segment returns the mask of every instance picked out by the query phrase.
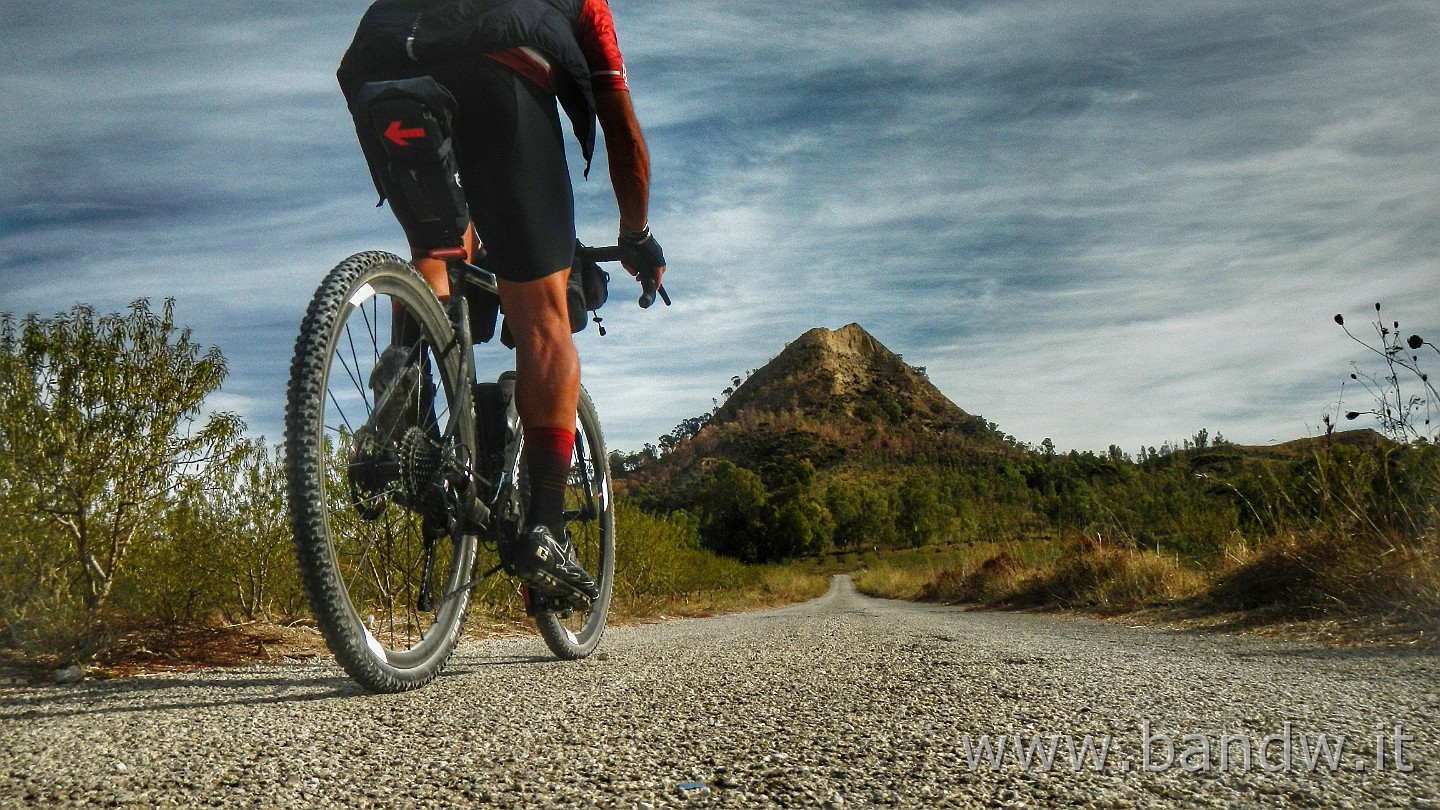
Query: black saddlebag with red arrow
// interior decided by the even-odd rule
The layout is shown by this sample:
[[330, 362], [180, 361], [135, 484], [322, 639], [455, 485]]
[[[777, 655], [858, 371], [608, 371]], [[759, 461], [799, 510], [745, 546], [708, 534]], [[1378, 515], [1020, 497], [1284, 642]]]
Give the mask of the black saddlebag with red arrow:
[[359, 88], [351, 108], [359, 139], [383, 203], [388, 198], [413, 247], [427, 249], [462, 246], [469, 219], [451, 130], [455, 103], [450, 93], [430, 76], [416, 78], [366, 83]]

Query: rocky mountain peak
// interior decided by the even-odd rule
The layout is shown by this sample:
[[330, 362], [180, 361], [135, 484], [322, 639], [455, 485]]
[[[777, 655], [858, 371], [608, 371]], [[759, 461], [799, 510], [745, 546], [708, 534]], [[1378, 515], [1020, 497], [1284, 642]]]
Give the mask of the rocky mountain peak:
[[910, 366], [856, 322], [838, 329], [812, 328], [786, 346], [780, 354], [745, 380], [716, 413], [714, 421], [720, 424], [744, 412], [775, 413], [796, 413], [825, 420], [854, 419], [862, 422], [942, 428], [958, 427], [974, 419], [935, 388], [921, 371]]

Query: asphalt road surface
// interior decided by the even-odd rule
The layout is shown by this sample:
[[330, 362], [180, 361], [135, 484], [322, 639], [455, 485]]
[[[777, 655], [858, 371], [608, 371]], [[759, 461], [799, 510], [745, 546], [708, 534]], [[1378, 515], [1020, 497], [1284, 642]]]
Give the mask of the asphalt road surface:
[[0, 808], [24, 804], [135, 806], [429, 807], [872, 807], [1439, 807], [1440, 657], [1384, 651], [1333, 651], [1305, 645], [1038, 615], [973, 612], [868, 599], [839, 577], [827, 597], [781, 610], [610, 630], [597, 658], [568, 664], [551, 660], [538, 637], [463, 644], [443, 677], [419, 692], [378, 697], [363, 693], [330, 663], [261, 666], [227, 671], [0, 691]]

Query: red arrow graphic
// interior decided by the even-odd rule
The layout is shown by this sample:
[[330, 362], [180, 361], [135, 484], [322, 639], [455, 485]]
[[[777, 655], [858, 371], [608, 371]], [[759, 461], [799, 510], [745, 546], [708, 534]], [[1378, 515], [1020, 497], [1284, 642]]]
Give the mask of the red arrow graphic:
[[425, 130], [422, 128], [402, 129], [402, 122], [397, 120], [391, 122], [385, 131], [384, 136], [400, 146], [409, 146], [408, 139], [421, 138], [425, 138]]

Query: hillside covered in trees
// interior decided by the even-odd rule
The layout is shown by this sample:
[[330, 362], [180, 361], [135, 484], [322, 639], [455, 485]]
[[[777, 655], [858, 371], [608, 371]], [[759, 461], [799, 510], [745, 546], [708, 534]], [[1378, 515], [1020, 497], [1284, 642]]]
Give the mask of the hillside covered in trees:
[[1198, 567], [1218, 567], [1227, 550], [1324, 528], [1340, 535], [1418, 536], [1434, 530], [1437, 447], [1396, 443], [1371, 430], [1336, 432], [1269, 447], [1238, 446], [1203, 429], [1179, 445], [1141, 448], [1134, 456], [1113, 445], [1107, 454], [1057, 451], [1047, 439], [1037, 447], [1021, 444], [994, 425], [947, 400], [926, 378], [853, 323], [839, 330], [812, 329], [731, 390], [711, 414], [684, 421], [656, 447], [610, 459], [627, 495], [647, 510], [693, 515], [705, 547], [747, 561], [779, 560], [822, 552], [1089, 536], [1139, 549], [1161, 550]]

